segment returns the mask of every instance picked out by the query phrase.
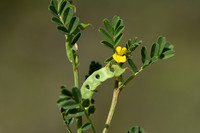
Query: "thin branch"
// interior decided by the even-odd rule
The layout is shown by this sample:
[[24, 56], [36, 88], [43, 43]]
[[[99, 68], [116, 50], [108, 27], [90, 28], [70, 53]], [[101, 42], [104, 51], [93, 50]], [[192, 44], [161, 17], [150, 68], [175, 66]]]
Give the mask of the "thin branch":
[[112, 101], [108, 116], [107, 117], [106, 123], [105, 124], [105, 128], [103, 129], [103, 133], [107, 133], [108, 131], [108, 129], [111, 123], [112, 117], [113, 117], [117, 102], [120, 92], [120, 89], [118, 88], [119, 78], [116, 78], [115, 83], [115, 89], [114, 89]]

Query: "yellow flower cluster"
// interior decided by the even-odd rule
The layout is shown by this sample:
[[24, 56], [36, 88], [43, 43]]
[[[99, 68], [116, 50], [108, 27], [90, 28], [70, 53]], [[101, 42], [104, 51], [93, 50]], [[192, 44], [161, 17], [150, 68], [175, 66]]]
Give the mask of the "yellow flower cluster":
[[113, 54], [113, 59], [118, 63], [122, 63], [126, 62], [126, 56], [124, 55], [127, 51], [126, 47], [123, 47], [123, 48], [120, 46], [119, 45], [116, 49], [117, 53]]

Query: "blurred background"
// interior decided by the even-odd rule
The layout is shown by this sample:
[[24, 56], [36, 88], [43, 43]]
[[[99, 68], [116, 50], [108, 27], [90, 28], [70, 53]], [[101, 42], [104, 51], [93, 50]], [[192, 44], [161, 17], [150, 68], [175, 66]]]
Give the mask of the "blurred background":
[[[176, 55], [168, 60], [162, 60], [147, 68], [132, 81], [121, 93], [110, 129], [110, 133], [124, 133], [133, 126], [137, 125], [142, 127], [149, 133], [177, 133], [200, 132], [200, 91], [199, 72], [200, 63], [199, 59], [200, 55], [200, 7], [200, 0], [97, 0], [76, 0], [74, 4], [78, 7], [76, 15], [80, 18], [81, 22], [93, 24], [83, 32], [82, 37], [79, 42], [80, 68], [80, 83], [83, 83], [85, 75], [88, 73], [89, 64], [93, 59], [104, 65], [104, 60], [112, 54], [112, 51], [101, 45], [100, 42], [103, 38], [98, 31], [98, 28], [103, 26], [102, 20], [106, 17], [111, 20], [114, 15], [119, 15], [124, 21], [125, 28], [124, 37], [120, 45], [123, 45], [127, 40], [136, 36], [150, 49], [151, 45], [156, 41], [159, 35], [165, 36], [175, 47]], [[0, 8], [1, 15], [0, 26], [0, 133], [66, 133], [56, 102], [60, 92], [60, 86], [65, 84], [70, 88], [73, 84], [73, 78], [72, 67], [65, 55], [65, 37], [56, 30], [56, 25], [51, 22], [51, 15], [48, 10], [49, 0], [39, 0], [29, 1], [25, 0], [13, 1], [1, 1]], [[93, 96], [96, 100], [96, 112], [93, 118], [98, 133], [102, 132], [111, 101], [114, 81], [108, 80], [98, 88], [98, 95]], [[141, 65], [140, 48], [135, 51], [133, 58], [138, 66]]]

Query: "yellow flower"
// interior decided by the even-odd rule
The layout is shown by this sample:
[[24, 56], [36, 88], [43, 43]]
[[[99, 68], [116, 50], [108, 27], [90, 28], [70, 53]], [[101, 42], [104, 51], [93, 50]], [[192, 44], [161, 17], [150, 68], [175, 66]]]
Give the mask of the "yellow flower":
[[118, 46], [116, 49], [117, 53], [113, 54], [113, 59], [118, 63], [122, 63], [126, 62], [126, 56], [123, 54], [125, 54], [127, 50], [126, 47], [121, 48], [121, 46]]

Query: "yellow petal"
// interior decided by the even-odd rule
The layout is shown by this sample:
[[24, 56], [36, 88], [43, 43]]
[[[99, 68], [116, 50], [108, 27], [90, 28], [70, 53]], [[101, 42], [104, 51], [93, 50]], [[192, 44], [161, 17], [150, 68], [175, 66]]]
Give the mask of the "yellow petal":
[[126, 62], [126, 56], [120, 56], [120, 58], [118, 64], [119, 62], [122, 63]]
[[120, 56], [121, 50], [122, 49], [121, 46], [118, 46], [116, 49], [117, 52]]
[[115, 54], [113, 54], [113, 59], [117, 62], [119, 63], [119, 54], [118, 56], [115, 52]]
[[121, 56], [125, 54], [127, 51], [126, 47], [123, 47], [123, 48], [120, 46], [119, 45], [116, 49], [116, 50], [119, 56], [120, 54]]
[[122, 55], [126, 53], [127, 52], [127, 48], [125, 47], [123, 47], [121, 51], [122, 51]]
[[115, 53], [114, 55], [113, 53], [113, 59], [118, 63], [122, 63], [126, 62], [126, 56], [121, 56]]

